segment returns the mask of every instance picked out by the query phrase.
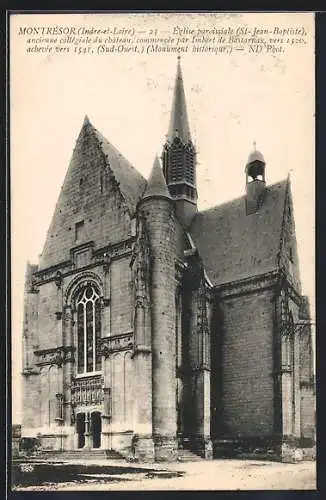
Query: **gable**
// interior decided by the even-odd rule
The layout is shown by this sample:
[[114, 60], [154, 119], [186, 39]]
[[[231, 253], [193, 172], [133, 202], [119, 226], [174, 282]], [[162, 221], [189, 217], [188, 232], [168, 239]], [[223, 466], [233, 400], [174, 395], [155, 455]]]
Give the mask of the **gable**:
[[246, 215], [245, 196], [236, 199], [208, 210], [197, 213], [192, 223], [189, 231], [198, 249], [208, 276], [214, 286], [266, 273], [275, 270], [278, 264], [278, 257], [281, 241], [283, 215], [287, 181], [283, 181], [273, 185], [267, 186], [263, 204], [257, 213]]
[[113, 146], [100, 135], [92, 126], [86, 118], [74, 150], [47, 235], [43, 251], [40, 260], [40, 269], [45, 268], [63, 261], [70, 259], [70, 248], [92, 241], [94, 249], [119, 242], [130, 237], [131, 233], [131, 217], [136, 208], [137, 203], [145, 187], [146, 181]]
[[299, 263], [297, 246], [294, 217], [293, 204], [290, 186], [290, 182], [288, 182], [288, 186], [286, 191], [283, 216], [280, 250], [280, 265], [283, 269], [287, 277], [296, 290], [301, 294], [301, 285], [299, 269]]
[[121, 193], [131, 215], [133, 215], [136, 209], [137, 204], [144, 192], [147, 184], [146, 180], [116, 148], [98, 131], [94, 127], [93, 129], [94, 133], [98, 140], [102, 151], [106, 159], [107, 168], [110, 168], [119, 186]]

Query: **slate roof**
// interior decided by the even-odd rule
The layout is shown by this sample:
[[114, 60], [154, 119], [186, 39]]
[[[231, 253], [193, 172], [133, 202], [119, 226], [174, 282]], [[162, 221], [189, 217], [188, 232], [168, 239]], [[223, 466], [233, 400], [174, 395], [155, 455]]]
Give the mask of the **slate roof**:
[[168, 133], [167, 138], [171, 143], [176, 136], [181, 138], [184, 142], [188, 142], [191, 139], [188, 118], [186, 102], [184, 87], [180, 62], [180, 59], [178, 59], [177, 72], [175, 82], [171, 114]]
[[102, 150], [107, 159], [108, 164], [116, 180], [119, 184], [120, 190], [132, 215], [135, 212], [136, 206], [143, 194], [146, 187], [146, 180], [116, 148], [92, 125], [91, 126], [98, 140]]
[[189, 229], [190, 233], [202, 259], [206, 272], [213, 285], [219, 285], [269, 272], [277, 268], [277, 259], [280, 248], [284, 206], [287, 192], [288, 180], [267, 186], [263, 204], [257, 213], [246, 215], [245, 196], [239, 198], [196, 214]]
[[171, 197], [163, 173], [158, 157], [156, 155], [153, 165], [149, 178], [147, 182], [147, 186], [144, 194], [142, 199], [148, 198], [154, 196], [162, 196], [171, 199]]

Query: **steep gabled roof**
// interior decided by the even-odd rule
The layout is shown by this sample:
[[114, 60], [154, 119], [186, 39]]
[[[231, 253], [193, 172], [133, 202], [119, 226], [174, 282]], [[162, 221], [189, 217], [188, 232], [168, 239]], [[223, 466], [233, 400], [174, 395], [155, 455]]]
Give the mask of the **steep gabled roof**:
[[131, 214], [135, 213], [136, 206], [144, 191], [146, 186], [146, 180], [116, 148], [96, 129], [91, 125], [93, 131], [99, 142], [101, 149], [106, 157], [107, 159], [108, 165], [112, 172], [116, 180], [119, 184], [119, 188]]
[[194, 218], [189, 231], [197, 247], [209, 278], [215, 286], [269, 272], [277, 268], [277, 260], [280, 248], [282, 231], [283, 214], [287, 190], [288, 180], [267, 186], [263, 204], [257, 213], [246, 215], [245, 196], [239, 198], [207, 210], [197, 213]]

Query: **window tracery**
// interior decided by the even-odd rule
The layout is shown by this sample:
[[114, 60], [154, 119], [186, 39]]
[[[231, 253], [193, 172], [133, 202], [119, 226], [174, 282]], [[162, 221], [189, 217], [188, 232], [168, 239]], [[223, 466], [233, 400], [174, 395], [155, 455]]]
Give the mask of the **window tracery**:
[[101, 356], [98, 349], [101, 336], [101, 311], [100, 296], [94, 286], [87, 284], [82, 290], [76, 303], [77, 315], [77, 374], [83, 374], [100, 371], [101, 367]]

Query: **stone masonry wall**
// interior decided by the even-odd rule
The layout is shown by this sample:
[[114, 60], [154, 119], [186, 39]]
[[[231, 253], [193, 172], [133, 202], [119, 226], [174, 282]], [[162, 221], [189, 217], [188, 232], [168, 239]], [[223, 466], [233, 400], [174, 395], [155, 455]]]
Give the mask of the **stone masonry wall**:
[[[294, 327], [294, 333], [290, 336], [283, 336], [282, 341], [282, 435], [300, 437], [300, 338], [297, 330]], [[299, 307], [293, 300], [289, 299], [288, 306], [293, 318], [294, 324], [296, 324], [298, 320]]]
[[[33, 374], [34, 375], [23, 376], [22, 385], [22, 436], [25, 437], [26, 435], [26, 430], [32, 428], [38, 428], [40, 424], [40, 408], [39, 404], [40, 392], [40, 379], [39, 375]], [[30, 436], [30, 430], [27, 434], [27, 436]]]
[[301, 402], [300, 400], [301, 416], [300, 420], [301, 426], [301, 438], [307, 438], [314, 439], [315, 435], [315, 413], [316, 409], [315, 394], [313, 370], [313, 356], [311, 336], [311, 327], [308, 325], [302, 329], [300, 337], [300, 382]]
[[131, 276], [131, 270], [129, 264], [130, 258], [126, 259], [121, 259], [112, 261], [110, 275], [111, 282], [110, 286], [111, 304], [111, 334], [117, 334], [126, 332], [131, 330], [132, 310], [132, 299]]
[[57, 288], [54, 281], [44, 284], [39, 287], [38, 323], [39, 339], [39, 349], [48, 349], [57, 347], [62, 345], [62, 336], [58, 319], [56, 318], [55, 314], [58, 309], [58, 302], [57, 298], [58, 294]]
[[176, 363], [175, 356], [176, 352], [175, 323], [175, 256], [173, 250], [175, 246], [175, 227], [173, 206], [168, 199], [153, 198], [142, 201], [142, 210], [148, 232], [152, 260], [151, 283], [152, 313], [152, 338], [153, 360], [153, 431], [155, 435], [165, 439], [175, 439], [176, 435]]
[[271, 435], [273, 431], [273, 399], [274, 395], [273, 384], [273, 318], [272, 291], [265, 291], [223, 300], [222, 306], [224, 319], [223, 327], [224, 335], [222, 356], [223, 364], [223, 422], [227, 435], [249, 437]]

